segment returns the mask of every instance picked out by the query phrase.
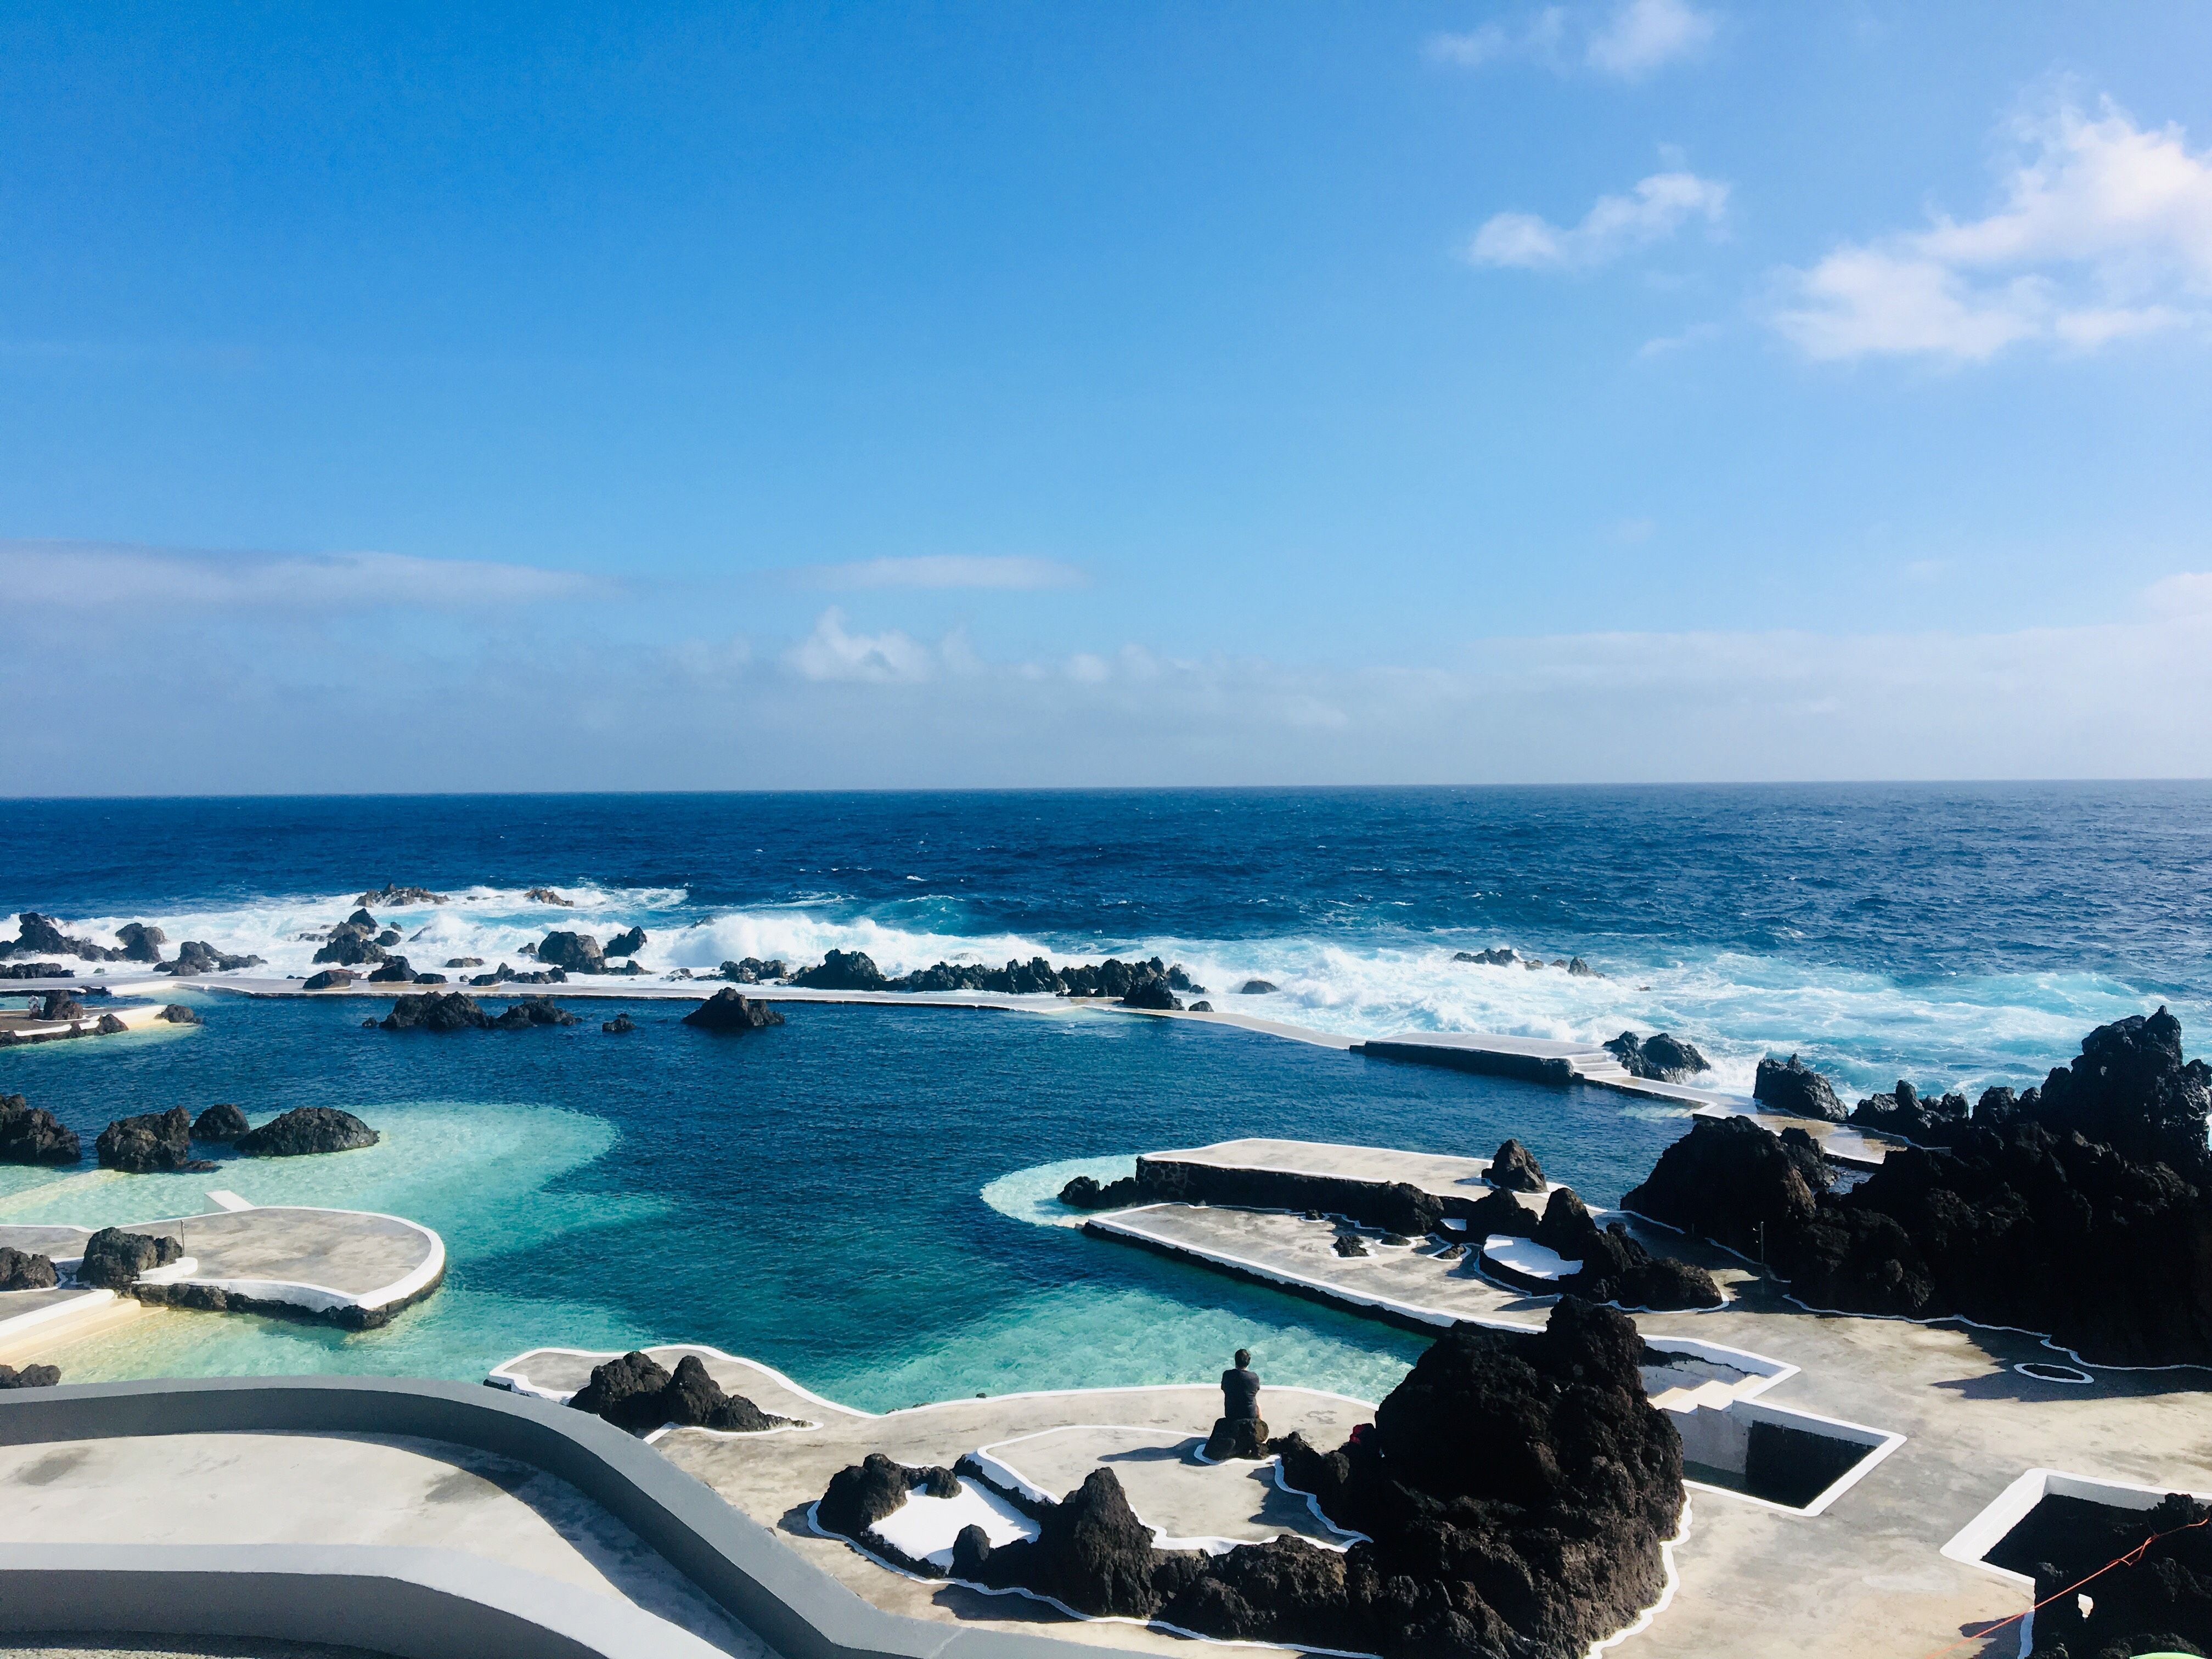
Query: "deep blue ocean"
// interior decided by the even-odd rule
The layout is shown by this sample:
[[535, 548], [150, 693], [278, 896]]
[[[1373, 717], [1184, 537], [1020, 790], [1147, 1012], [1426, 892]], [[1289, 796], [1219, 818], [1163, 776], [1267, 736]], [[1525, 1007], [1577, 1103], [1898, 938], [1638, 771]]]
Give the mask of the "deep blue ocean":
[[[647, 928], [648, 969], [861, 948], [892, 973], [938, 961], [1159, 955], [1183, 962], [1222, 1006], [1362, 1036], [1418, 1027], [1589, 1037], [1665, 1028], [1701, 1047], [1723, 1085], [1745, 1086], [1761, 1053], [1799, 1051], [1851, 1091], [2037, 1079], [2097, 1023], [2167, 1003], [2197, 1049], [2212, 1007], [2212, 784], [0, 801], [0, 909], [38, 909], [95, 936], [131, 920], [267, 959], [271, 977], [308, 972], [317, 930], [387, 881], [438, 889], [452, 902], [390, 911], [417, 967], [505, 956], [554, 927]], [[1123, 1169], [1136, 1152], [1252, 1133], [1365, 1140], [1484, 1155], [1512, 1133], [1595, 1202], [1613, 1201], [1685, 1124], [1616, 1097], [1408, 1069], [1266, 1036], [1095, 1012], [1037, 1015], [800, 1006], [782, 1028], [721, 1042], [678, 1026], [683, 1004], [635, 1001], [631, 1037], [578, 1028], [441, 1039], [361, 1030], [362, 1006], [195, 993], [205, 1027], [0, 1053], [0, 1091], [25, 1093], [88, 1135], [123, 1113], [234, 1099], [256, 1118], [295, 1104], [343, 1104], [385, 1133], [380, 1147], [331, 1158], [252, 1163], [204, 1178], [0, 1170], [0, 1219], [108, 1223], [204, 1207], [204, 1188], [406, 1213], [441, 1231], [455, 1264], [447, 1289], [383, 1331], [349, 1337], [252, 1319], [175, 1315], [56, 1356], [72, 1376], [341, 1368], [472, 1376], [524, 1346], [696, 1339], [756, 1356], [837, 1397], [876, 1408], [981, 1389], [1210, 1377], [1240, 1343], [1275, 1377], [1377, 1397], [1419, 1342], [1056, 1227], [1048, 1195], [1073, 1168]], [[1453, 952], [1499, 945], [1591, 962], [1603, 978], [1454, 963]], [[1262, 998], [1228, 995], [1250, 975], [1280, 987]], [[576, 901], [564, 910], [523, 896], [541, 884]]]

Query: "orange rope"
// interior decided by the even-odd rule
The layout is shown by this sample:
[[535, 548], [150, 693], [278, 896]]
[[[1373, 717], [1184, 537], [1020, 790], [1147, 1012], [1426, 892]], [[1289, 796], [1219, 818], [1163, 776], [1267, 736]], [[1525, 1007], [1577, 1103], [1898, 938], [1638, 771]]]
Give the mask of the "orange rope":
[[2030, 1609], [1997, 1622], [1979, 1632], [1930, 1652], [1925, 1659], [1937, 1659], [1972, 1643], [1981, 1642], [2002, 1630], [2067, 1595], [2078, 1592], [2082, 1587], [2118, 1566], [2138, 1565], [2151, 1545], [2163, 1538], [2212, 1522], [2212, 1516], [2148, 1537], [2141, 1544], [2075, 1583], [2034, 1604]]

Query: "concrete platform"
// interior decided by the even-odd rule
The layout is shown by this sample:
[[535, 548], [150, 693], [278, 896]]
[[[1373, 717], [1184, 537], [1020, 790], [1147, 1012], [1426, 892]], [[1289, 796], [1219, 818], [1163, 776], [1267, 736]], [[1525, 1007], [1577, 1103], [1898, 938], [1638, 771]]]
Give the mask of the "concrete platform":
[[[1216, 1384], [1026, 1394], [939, 1402], [876, 1416], [824, 1399], [767, 1366], [708, 1347], [680, 1344], [647, 1350], [665, 1367], [694, 1352], [723, 1387], [777, 1414], [810, 1419], [814, 1428], [758, 1435], [724, 1435], [675, 1427], [651, 1437], [655, 1449], [754, 1519], [775, 1528], [782, 1542], [875, 1606], [947, 1628], [1036, 1633], [1107, 1649], [1188, 1655], [1189, 1640], [1119, 1620], [1077, 1620], [1030, 1598], [904, 1577], [814, 1529], [807, 1513], [837, 1471], [878, 1450], [908, 1464], [947, 1464], [986, 1448], [1048, 1490], [1065, 1477], [1060, 1496], [1100, 1461], [1116, 1470], [1141, 1518], [1174, 1537], [1256, 1540], [1294, 1530], [1318, 1539], [1332, 1535], [1304, 1504], [1273, 1484], [1271, 1464], [1201, 1465], [1194, 1457], [1220, 1408]], [[1269, 1388], [1262, 1407], [1275, 1433], [1302, 1430], [1317, 1443], [1339, 1444], [1372, 1406], [1323, 1391]], [[544, 1397], [566, 1398], [611, 1353], [539, 1348], [497, 1366], [488, 1381]]]
[[[179, 1239], [185, 1253], [182, 1261], [144, 1277], [133, 1290], [144, 1299], [190, 1307], [211, 1299], [200, 1292], [221, 1292], [225, 1302], [246, 1310], [314, 1317], [356, 1328], [382, 1323], [399, 1310], [432, 1292], [442, 1280], [447, 1258], [442, 1241], [434, 1231], [410, 1220], [379, 1213], [299, 1206], [252, 1206], [226, 1191], [221, 1209], [192, 1216], [129, 1224], [125, 1231]], [[32, 1332], [50, 1339], [63, 1335], [63, 1322], [91, 1313], [114, 1292], [64, 1287], [58, 1291], [0, 1293], [0, 1349], [14, 1348]], [[94, 1229], [64, 1225], [0, 1224], [0, 1245], [49, 1256], [64, 1274], [72, 1270]]]
[[678, 1632], [741, 1659], [766, 1659], [768, 1650], [611, 1515], [574, 1487], [533, 1468], [471, 1448], [405, 1437], [212, 1432], [0, 1446], [0, 1549], [76, 1542], [155, 1550], [169, 1546], [344, 1545], [441, 1550], [623, 1601], [661, 1622], [671, 1650], [693, 1650]]

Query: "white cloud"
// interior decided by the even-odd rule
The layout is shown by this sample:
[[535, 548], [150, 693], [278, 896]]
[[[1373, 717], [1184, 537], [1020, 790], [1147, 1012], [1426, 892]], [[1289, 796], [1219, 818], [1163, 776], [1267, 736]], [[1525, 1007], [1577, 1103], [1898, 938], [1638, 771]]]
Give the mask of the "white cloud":
[[2044, 112], [2010, 123], [2011, 149], [2001, 173], [2001, 205], [1984, 216], [1962, 222], [1940, 214], [1924, 228], [1840, 245], [1810, 269], [1784, 273], [1785, 298], [1771, 321], [1809, 357], [1833, 361], [1873, 355], [1917, 355], [1980, 362], [2021, 342], [2043, 341], [2087, 352], [2115, 340], [2203, 321], [2212, 289], [2212, 155], [2191, 153], [2179, 125], [2144, 130], [2107, 100], [2094, 117], [2063, 100]]
[[1425, 43], [1426, 53], [1436, 61], [1468, 68], [1507, 60], [1533, 61], [1562, 74], [1580, 67], [1626, 81], [1636, 81], [1671, 63], [1694, 57], [1710, 43], [1717, 29], [1715, 15], [1680, 0], [1623, 0], [1601, 16], [1589, 9], [1571, 12], [1561, 6], [1545, 7], [1511, 22], [1491, 21], [1468, 32], [1432, 34]]
[[2144, 597], [2152, 611], [2178, 617], [2212, 617], [2212, 573], [2178, 573], [2153, 584]]
[[85, 610], [150, 609], [158, 607], [291, 611], [377, 609], [465, 610], [583, 597], [605, 586], [597, 577], [516, 564], [368, 552], [323, 556], [195, 552], [129, 544], [0, 540], [0, 591], [13, 604]]
[[785, 661], [805, 680], [816, 682], [845, 681], [884, 684], [917, 684], [934, 679], [941, 674], [968, 675], [982, 668], [963, 629], [956, 629], [934, 647], [895, 629], [872, 635], [850, 632], [841, 610], [832, 606], [821, 614], [812, 632], [786, 654]]
[[1683, 0], [1626, 0], [1589, 40], [1586, 55], [1591, 67], [1626, 80], [1638, 80], [1669, 63], [1698, 55], [1711, 42], [1716, 28], [1713, 15], [1693, 9]]
[[1637, 183], [1627, 195], [1601, 195], [1577, 225], [1560, 228], [1534, 215], [1514, 212], [1498, 213], [1481, 227], [1465, 252], [1474, 264], [1527, 269], [1586, 269], [1613, 260], [1631, 250], [1671, 237], [1686, 222], [1699, 217], [1717, 225], [1725, 215], [1730, 186], [1685, 171], [1673, 171], [1649, 176]]
[[1054, 561], [1031, 557], [947, 555], [877, 559], [846, 563], [807, 567], [795, 573], [807, 586], [848, 591], [891, 588], [1037, 590], [1081, 586], [1088, 578], [1080, 568]]

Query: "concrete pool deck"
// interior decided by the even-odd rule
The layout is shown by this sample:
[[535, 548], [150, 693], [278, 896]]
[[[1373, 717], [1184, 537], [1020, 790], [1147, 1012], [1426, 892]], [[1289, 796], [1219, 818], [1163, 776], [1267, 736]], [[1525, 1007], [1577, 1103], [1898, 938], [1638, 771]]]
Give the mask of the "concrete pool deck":
[[[136, 1288], [145, 1298], [189, 1307], [212, 1301], [215, 1291], [233, 1308], [316, 1318], [359, 1329], [378, 1324], [437, 1289], [447, 1267], [444, 1243], [434, 1231], [405, 1218], [374, 1212], [292, 1206], [254, 1206], [226, 1190], [210, 1194], [222, 1207], [196, 1215], [128, 1224], [125, 1231], [179, 1240], [183, 1260], [142, 1278]], [[36, 1343], [75, 1340], [118, 1298], [114, 1291], [65, 1285], [49, 1291], [0, 1292], [0, 1356]], [[69, 1224], [0, 1224], [0, 1245], [47, 1256], [66, 1274], [94, 1230]]]

